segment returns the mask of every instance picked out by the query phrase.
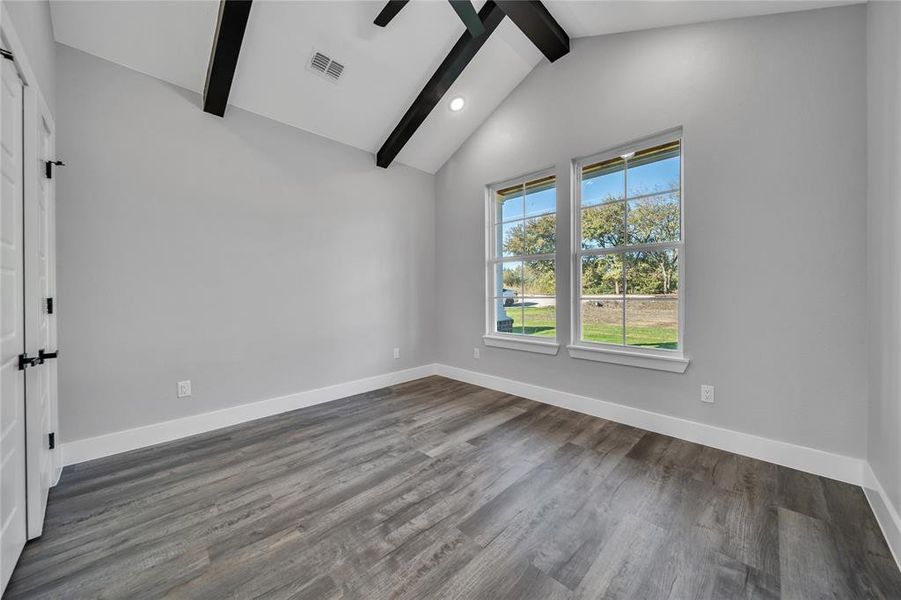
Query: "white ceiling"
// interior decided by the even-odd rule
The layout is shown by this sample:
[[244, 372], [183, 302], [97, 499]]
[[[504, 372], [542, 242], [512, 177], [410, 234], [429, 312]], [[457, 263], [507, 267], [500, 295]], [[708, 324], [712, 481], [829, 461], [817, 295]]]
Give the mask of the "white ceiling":
[[[235, 106], [370, 152], [376, 152], [465, 28], [446, 1], [413, 0], [384, 30], [372, 24], [384, 1], [267, 1], [257, 0], [253, 5], [229, 101]], [[101, 1], [67, 0], [50, 3], [56, 41], [202, 94], [218, 10], [218, 0], [133, 0]], [[452, 154], [543, 58], [522, 33], [507, 18], [487, 42], [397, 158], [401, 162], [434, 174]], [[722, 1], [546, 0], [546, 6], [573, 38], [729, 18], [809, 9], [852, 2], [808, 0], [760, 1]], [[314, 49], [330, 56], [346, 66], [339, 82], [329, 82], [305, 68]], [[460, 94], [467, 102], [463, 111], [452, 113], [445, 101]]]

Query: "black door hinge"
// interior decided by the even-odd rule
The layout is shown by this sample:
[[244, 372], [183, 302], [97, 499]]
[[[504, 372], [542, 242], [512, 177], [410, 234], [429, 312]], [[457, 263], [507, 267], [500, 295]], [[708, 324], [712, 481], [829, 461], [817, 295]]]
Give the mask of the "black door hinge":
[[36, 357], [29, 357], [24, 353], [18, 356], [18, 370], [24, 370], [30, 367], [34, 367], [43, 364], [44, 358], [40, 356]]
[[45, 175], [47, 179], [52, 179], [53, 173], [53, 166], [65, 166], [65, 163], [57, 160], [58, 161], [45, 161]]
[[56, 449], [55, 448], [55, 432], [52, 432], [48, 434], [48, 445], [50, 450]]
[[3, 58], [10, 60], [14, 60], [14, 56], [13, 53], [5, 49], [0, 48], [0, 55]]
[[54, 312], [54, 299], [52, 298], [46, 298], [46, 310], [47, 314], [53, 314]]

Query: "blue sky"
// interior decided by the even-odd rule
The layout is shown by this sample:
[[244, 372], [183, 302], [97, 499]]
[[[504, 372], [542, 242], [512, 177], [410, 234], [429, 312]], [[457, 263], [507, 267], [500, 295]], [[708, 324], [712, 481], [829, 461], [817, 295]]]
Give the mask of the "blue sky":
[[[655, 190], [667, 190], [672, 188], [674, 183], [678, 183], [680, 175], [680, 157], [674, 157], [636, 167], [629, 168], [629, 197], [649, 193]], [[625, 179], [623, 170], [582, 181], [582, 206], [589, 206], [600, 203], [610, 197], [623, 198]]]
[[503, 203], [501, 221], [507, 221], [545, 214], [556, 210], [556, 192], [554, 188], [544, 190], [525, 194], [525, 202], [522, 196], [514, 197]]
[[[680, 157], [673, 157], [664, 160], [629, 168], [629, 197], [649, 193], [655, 190], [668, 190], [678, 183], [680, 176]], [[503, 203], [500, 221], [508, 221], [536, 216], [556, 211], [556, 190], [552, 188], [527, 194], [524, 199], [520, 196], [512, 198]], [[619, 171], [582, 181], [582, 206], [588, 206], [598, 204], [609, 198], [623, 198], [625, 182], [624, 171]]]

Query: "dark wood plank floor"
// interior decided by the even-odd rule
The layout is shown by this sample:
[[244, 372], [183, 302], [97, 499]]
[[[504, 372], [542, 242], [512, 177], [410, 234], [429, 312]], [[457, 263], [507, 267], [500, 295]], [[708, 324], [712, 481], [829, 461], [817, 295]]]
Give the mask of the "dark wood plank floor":
[[860, 488], [439, 377], [432, 377], [164, 445], [67, 468], [50, 498], [44, 536], [26, 547], [7, 592], [8, 598], [361, 598], [535, 599], [596, 598], [901, 598], [901, 578]]

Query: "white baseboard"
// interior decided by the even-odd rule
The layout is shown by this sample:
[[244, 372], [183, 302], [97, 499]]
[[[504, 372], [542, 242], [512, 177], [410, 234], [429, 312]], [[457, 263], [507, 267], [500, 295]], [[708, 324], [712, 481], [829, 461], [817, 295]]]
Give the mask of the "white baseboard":
[[901, 569], [901, 517], [869, 464], [864, 464], [864, 474], [862, 487], [888, 545], [897, 564]]
[[583, 396], [455, 367], [437, 364], [436, 374], [548, 404], [693, 442], [857, 485], [863, 484], [863, 460], [745, 433]]
[[388, 373], [284, 396], [241, 405], [89, 438], [68, 442], [61, 445], [63, 465], [70, 465], [174, 440], [309, 406], [331, 401], [432, 375], [435, 371], [435, 365], [430, 364]]
[[70, 465], [173, 440], [289, 411], [330, 401], [435, 374], [636, 427], [858, 485], [863, 485], [865, 460], [845, 456], [614, 403], [442, 364], [429, 364], [401, 371], [393, 372], [335, 385], [112, 433], [62, 444], [63, 464]]

